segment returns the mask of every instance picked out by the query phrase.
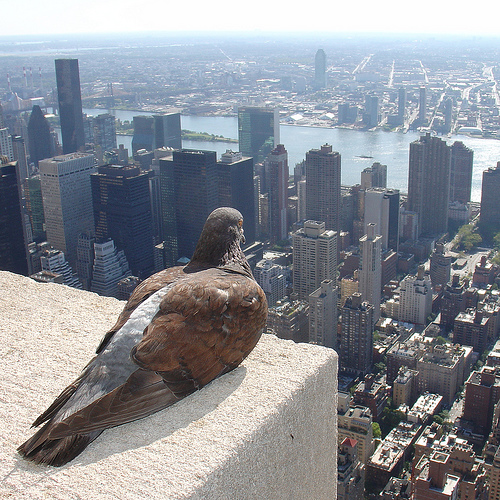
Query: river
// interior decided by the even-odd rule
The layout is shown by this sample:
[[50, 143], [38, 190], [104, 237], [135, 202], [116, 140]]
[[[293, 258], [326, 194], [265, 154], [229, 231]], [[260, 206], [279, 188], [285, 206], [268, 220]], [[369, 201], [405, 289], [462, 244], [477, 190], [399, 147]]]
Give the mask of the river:
[[[313, 148], [317, 148], [326, 143], [331, 144], [334, 150], [340, 152], [342, 159], [342, 170], [341, 179], [343, 184], [350, 185], [360, 183], [360, 172], [376, 161], [387, 165], [387, 186], [406, 192], [407, 188], [409, 144], [421, 135], [416, 132], [401, 133], [380, 131], [360, 131], [338, 128], [327, 128], [294, 126], [282, 124], [280, 128], [280, 141], [288, 151], [290, 173], [293, 173], [293, 167], [305, 158], [305, 153]], [[445, 139], [450, 146], [457, 139], [474, 151], [472, 190], [472, 201], [480, 201], [481, 193], [482, 172], [500, 161], [500, 140], [454, 135]], [[181, 118], [181, 125], [183, 129], [218, 135], [234, 139], [238, 139], [237, 117], [183, 116]], [[233, 143], [183, 140], [183, 147], [216, 151], [219, 156], [228, 149], [237, 150], [237, 144]], [[120, 110], [84, 109], [84, 113], [94, 115], [109, 112], [119, 119], [132, 121], [133, 116], [151, 114], [144, 112]], [[131, 152], [131, 136], [117, 136], [118, 144], [123, 143]]]

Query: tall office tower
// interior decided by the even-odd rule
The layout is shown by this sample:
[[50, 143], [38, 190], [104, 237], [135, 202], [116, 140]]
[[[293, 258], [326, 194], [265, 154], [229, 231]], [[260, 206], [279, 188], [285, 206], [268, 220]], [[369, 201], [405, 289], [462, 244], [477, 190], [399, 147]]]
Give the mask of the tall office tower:
[[337, 322], [338, 318], [337, 311], [338, 289], [335, 285], [335, 280], [327, 280], [322, 281], [319, 288], [309, 295], [309, 343], [321, 345], [335, 349], [337, 349]]
[[27, 183], [25, 188], [26, 204], [27, 211], [31, 225], [33, 240], [38, 243], [46, 241], [45, 223], [41, 184], [40, 175], [36, 175], [27, 179]]
[[27, 156], [26, 154], [25, 141], [23, 137], [16, 135], [12, 137], [12, 142], [14, 161], [17, 161], [18, 165], [18, 173], [20, 182], [23, 183], [26, 178], [28, 178], [29, 173], [28, 172]]
[[313, 149], [306, 153], [306, 218], [308, 219], [325, 222], [325, 228], [340, 232], [341, 184], [341, 155], [337, 152], [333, 152], [331, 145], [325, 144], [319, 149]]
[[315, 59], [315, 88], [325, 88], [327, 83], [326, 80], [326, 55], [324, 49], [320, 49], [316, 52]]
[[59, 112], [63, 147], [63, 154], [67, 154], [83, 150], [85, 146], [85, 142], [82, 107], [79, 70], [78, 59], [56, 59], [55, 62], [58, 97]]
[[361, 293], [355, 293], [347, 298], [345, 303], [341, 310], [342, 319], [341, 328], [340, 355], [340, 366], [342, 370], [358, 374], [366, 374], [371, 370], [373, 362], [373, 328], [374, 322], [373, 318], [374, 310], [373, 305], [367, 302], [363, 302]]
[[244, 156], [253, 157], [254, 164], [262, 162], [267, 156], [280, 142], [279, 116], [278, 109], [257, 107], [242, 107], [238, 109], [238, 129], [239, 149]]
[[8, 128], [0, 129], [0, 156], [6, 156], [10, 162], [14, 161], [14, 156], [12, 144], [12, 139], [10, 134]]
[[92, 277], [92, 272], [95, 255], [94, 247], [95, 239], [94, 235], [92, 231], [81, 232], [78, 236], [76, 271], [80, 281], [82, 283], [84, 290], [90, 290]]
[[261, 179], [258, 175], [254, 175], [253, 179], [254, 187], [254, 202], [255, 224], [255, 237], [258, 241], [261, 237], [261, 229], [260, 231], [261, 223], [260, 198], [261, 194]]
[[434, 288], [439, 285], [444, 286], [450, 281], [451, 271], [451, 264], [452, 256], [445, 253], [444, 243], [438, 242], [435, 247], [430, 257], [430, 276], [432, 285]]
[[273, 149], [265, 161], [265, 173], [269, 204], [269, 237], [272, 244], [276, 243], [287, 238], [287, 226], [288, 180], [289, 175], [288, 166], [288, 153], [281, 143], [275, 149]]
[[418, 324], [426, 324], [427, 318], [432, 313], [432, 286], [430, 278], [424, 274], [424, 266], [419, 266], [417, 276], [408, 276], [403, 279], [400, 284], [400, 302], [398, 320]]
[[118, 297], [118, 282], [130, 275], [130, 269], [124, 251], [116, 248], [113, 239], [106, 239], [108, 240], [95, 242], [94, 245], [95, 258], [93, 264], [92, 277], [90, 290], [103, 296]]
[[95, 171], [93, 154], [73, 153], [39, 161], [40, 176], [47, 238], [48, 242], [55, 248], [64, 252], [67, 259], [72, 266], [76, 263], [78, 234], [83, 231], [93, 230], [94, 226], [92, 207], [92, 197], [90, 177]]
[[382, 282], [382, 236], [378, 232], [377, 225], [371, 222], [367, 226], [367, 233], [359, 239], [360, 245], [361, 255], [359, 267], [359, 290], [362, 295], [363, 300], [368, 302], [373, 305], [374, 309], [373, 314], [374, 318], [374, 322], [377, 322], [380, 316], [380, 309]]
[[400, 87], [398, 91], [398, 120], [400, 124], [403, 124], [405, 119], [406, 109], [406, 90], [404, 87]]
[[84, 133], [85, 143], [88, 144], [94, 144], [95, 141], [94, 136], [94, 117], [86, 114], [83, 114], [83, 119]]
[[241, 153], [228, 150], [221, 155], [221, 159], [217, 164], [218, 194], [218, 206], [229, 206], [235, 208], [240, 211], [244, 219], [244, 231], [246, 244], [252, 244], [256, 240], [254, 184], [253, 173], [253, 158], [244, 157]]
[[450, 164], [450, 150], [445, 141], [428, 133], [410, 144], [408, 183], [408, 199], [407, 210], [418, 212], [419, 235], [439, 235], [447, 231], [449, 198]]
[[447, 98], [444, 103], [444, 119], [445, 117], [444, 126], [444, 132], [446, 133], [450, 133], [452, 128], [453, 103], [452, 99], [451, 98]]
[[387, 184], [387, 165], [380, 164], [379, 162], [374, 162], [371, 167], [365, 168], [361, 173], [361, 188], [363, 189], [379, 187], [382, 188], [386, 188]]
[[218, 190], [216, 156], [217, 152], [184, 149], [173, 152], [173, 184], [175, 189], [174, 204], [176, 215], [178, 253], [179, 257], [191, 258], [205, 221], [208, 216], [218, 205]]
[[421, 124], [425, 124], [426, 122], [427, 106], [427, 92], [425, 87], [421, 87], [419, 90], [419, 98], [418, 119], [418, 123]]
[[163, 241], [163, 258], [165, 267], [171, 267], [175, 265], [179, 257], [178, 248], [175, 196], [174, 169], [173, 156], [159, 159], [160, 171], [160, 186], [161, 208], [161, 222], [162, 224], [161, 233]]
[[28, 264], [21, 209], [20, 193], [16, 170], [16, 162], [4, 162], [0, 156], [0, 269], [24, 275], [28, 275]]
[[0, 129], [3, 128], [5, 128], [6, 125], [5, 124], [3, 113], [3, 109], [1, 103], [0, 106]]
[[363, 120], [366, 126], [370, 128], [378, 126], [379, 120], [379, 101], [378, 96], [369, 94], [365, 98], [365, 110]]
[[104, 114], [101, 114], [93, 118], [94, 145], [100, 145], [103, 151], [111, 151], [117, 147], [115, 117], [108, 113]]
[[145, 280], [154, 270], [151, 208], [148, 177], [148, 173], [142, 173], [139, 167], [108, 165], [98, 167], [98, 172], [91, 176], [92, 193], [96, 239], [113, 239], [117, 248], [124, 251], [133, 275]]
[[493, 241], [494, 235], [500, 231], [500, 204], [498, 201], [498, 195], [500, 192], [500, 160], [495, 167], [491, 167], [483, 172], [482, 184], [481, 201], [479, 228], [484, 239], [489, 243]]
[[450, 194], [449, 201], [454, 202], [456, 201], [463, 204], [470, 202], [471, 194], [471, 189], [473, 169], [473, 160], [474, 152], [459, 141], [455, 141], [451, 147], [450, 183]]
[[135, 156], [138, 150], [144, 149], [147, 151], [152, 151], [154, 144], [154, 120], [153, 116], [145, 116], [142, 115], [133, 117], [133, 124], [134, 132], [132, 140], [132, 155]]
[[306, 220], [306, 181], [305, 179], [298, 182], [297, 185], [298, 206], [297, 221]]
[[32, 109], [28, 124], [28, 139], [30, 160], [37, 168], [39, 160], [53, 157], [55, 153], [51, 136], [50, 126], [41, 109], [37, 104]]
[[367, 231], [368, 224], [375, 223], [377, 228], [377, 233], [382, 236], [382, 249], [385, 250], [391, 248], [396, 251], [398, 250], [399, 231], [400, 197], [399, 190], [391, 189], [373, 188], [369, 188], [365, 190], [364, 201], [364, 230]]
[[181, 149], [181, 124], [180, 113], [166, 113], [168, 114], [154, 115], [154, 149], [165, 147], [168, 148]]
[[334, 281], [336, 277], [337, 255], [337, 232], [325, 229], [325, 223], [321, 221], [315, 221], [309, 220], [304, 222], [304, 227], [293, 233], [293, 291], [297, 293], [299, 300], [308, 300], [309, 295], [318, 288], [323, 280], [328, 279]]

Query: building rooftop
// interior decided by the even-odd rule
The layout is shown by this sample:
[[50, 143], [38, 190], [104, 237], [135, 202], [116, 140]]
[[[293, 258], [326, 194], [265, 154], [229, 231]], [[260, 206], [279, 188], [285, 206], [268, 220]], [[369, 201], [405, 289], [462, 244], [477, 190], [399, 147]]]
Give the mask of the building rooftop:
[[78, 458], [61, 468], [38, 466], [24, 460], [16, 453], [16, 448], [32, 434], [31, 423], [76, 376], [89, 360], [102, 336], [113, 323], [125, 302], [53, 283], [38, 283], [28, 278], [0, 271], [0, 343], [2, 350], [0, 401], [0, 418], [7, 432], [3, 433], [0, 448], [0, 496], [21, 499], [50, 498], [56, 500], [83, 498], [164, 499], [294, 498], [329, 499], [336, 496], [337, 458], [337, 375], [337, 355], [333, 350], [314, 345], [300, 344], [265, 335], [242, 365], [172, 407], [141, 420], [104, 431]]

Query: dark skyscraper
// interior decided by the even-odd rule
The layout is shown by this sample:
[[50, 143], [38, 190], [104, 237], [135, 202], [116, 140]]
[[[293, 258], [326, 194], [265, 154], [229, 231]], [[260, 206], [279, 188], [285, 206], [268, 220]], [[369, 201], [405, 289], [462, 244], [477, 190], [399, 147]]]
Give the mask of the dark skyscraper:
[[93, 129], [94, 143], [102, 148], [103, 151], [111, 151], [117, 147], [115, 117], [108, 113], [104, 114], [101, 114], [93, 118]]
[[159, 158], [160, 180], [161, 214], [161, 222], [162, 226], [161, 231], [163, 239], [163, 257], [165, 267], [171, 267], [175, 265], [179, 256], [178, 251], [177, 228], [176, 216], [175, 197], [174, 170], [173, 157]]
[[306, 153], [306, 218], [312, 220], [325, 222], [326, 228], [335, 231], [340, 231], [341, 193], [341, 155], [337, 152], [332, 151], [332, 145], [325, 144], [319, 149], [313, 149]]
[[473, 167], [473, 158], [474, 152], [459, 141], [455, 141], [451, 147], [450, 189], [450, 202], [458, 201], [460, 203], [464, 204], [469, 202], [471, 197], [471, 191]]
[[58, 96], [60, 123], [64, 154], [75, 152], [84, 148], [85, 144], [80, 83], [78, 59], [57, 59], [55, 62]]
[[133, 118], [134, 134], [132, 140], [132, 152], [134, 156], [138, 150], [144, 149], [152, 152], [154, 143], [154, 118], [151, 116], [145, 116], [141, 115], [139, 116], [134, 116]]
[[315, 58], [315, 86], [318, 88], [326, 88], [326, 55], [323, 49], [319, 49], [316, 53]]
[[425, 87], [421, 87], [419, 91], [419, 102], [418, 119], [418, 123], [420, 124], [424, 124], [426, 123], [427, 105], [427, 92]]
[[49, 124], [42, 111], [38, 105], [34, 105], [28, 123], [28, 138], [30, 161], [34, 163], [37, 168], [39, 160], [53, 157], [55, 153]]
[[407, 209], [418, 213], [419, 235], [438, 235], [447, 232], [450, 180], [450, 150], [445, 141], [428, 133], [410, 144], [408, 183], [408, 204]]
[[0, 269], [24, 275], [28, 275], [28, 267], [24, 236], [18, 183], [16, 171], [16, 162], [11, 162], [3, 165], [0, 158]]
[[289, 170], [288, 169], [288, 153], [281, 143], [269, 154], [265, 162], [265, 169], [266, 183], [268, 194], [268, 206], [269, 230], [268, 232], [272, 245], [287, 238], [288, 225], [287, 222], [288, 185]]
[[154, 270], [151, 210], [148, 175], [141, 172], [139, 167], [107, 165], [98, 168], [98, 173], [91, 175], [92, 194], [95, 226], [95, 236], [99, 239], [112, 238], [118, 249], [124, 251], [132, 273], [142, 279], [148, 277]]
[[217, 164], [218, 182], [218, 206], [229, 206], [235, 208], [240, 211], [244, 219], [244, 230], [246, 245], [253, 243], [256, 238], [254, 192], [253, 165], [253, 159], [244, 157], [239, 153], [230, 151], [226, 151], [221, 157]]
[[158, 115], [154, 115], [154, 143], [153, 145], [154, 149], [165, 147], [168, 148], [181, 149], [181, 126], [180, 113], [167, 113], [169, 114]]
[[191, 258], [206, 218], [218, 205], [218, 190], [216, 156], [217, 152], [184, 149], [173, 152], [173, 167], [175, 194], [174, 204], [176, 212], [176, 217], [178, 248], [179, 257]]
[[271, 108], [243, 107], [238, 109], [238, 127], [239, 149], [244, 156], [253, 157], [254, 163], [259, 163], [263, 161], [271, 151], [279, 142], [279, 118], [277, 110]]

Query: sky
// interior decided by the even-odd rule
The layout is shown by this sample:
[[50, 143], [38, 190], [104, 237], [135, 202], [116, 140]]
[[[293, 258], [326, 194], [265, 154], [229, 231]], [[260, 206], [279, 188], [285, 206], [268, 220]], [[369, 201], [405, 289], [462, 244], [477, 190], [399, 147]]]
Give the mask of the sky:
[[1, 7], [2, 21], [0, 36], [40, 35], [54, 33], [97, 33], [159, 31], [204, 31], [287, 32], [416, 33], [477, 35], [500, 35], [498, 28], [498, 15], [500, 10], [497, 0], [486, 0], [480, 3], [480, 10], [474, 11], [470, 4], [462, 0], [439, 2], [427, 0], [412, 1], [396, 0], [296, 0], [253, 0], [249, 1], [233, 0], [189, 0], [185, 1], [149, 0], [142, 2], [135, 0], [22, 0], [16, 1], [6, 0]]

